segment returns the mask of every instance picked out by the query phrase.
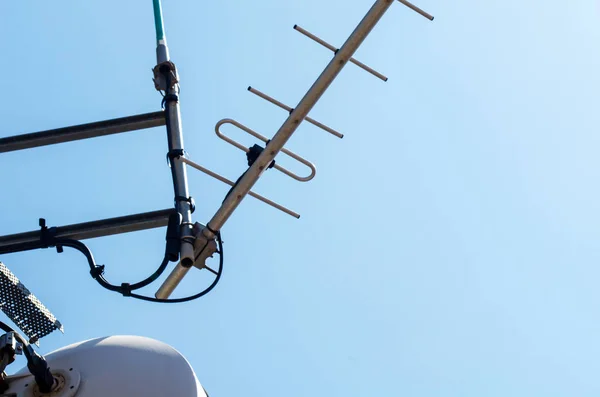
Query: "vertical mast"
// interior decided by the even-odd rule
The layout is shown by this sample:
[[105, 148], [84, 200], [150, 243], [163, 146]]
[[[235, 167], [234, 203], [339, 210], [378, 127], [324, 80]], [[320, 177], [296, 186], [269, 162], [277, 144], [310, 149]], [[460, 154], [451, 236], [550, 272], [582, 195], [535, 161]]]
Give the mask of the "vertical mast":
[[156, 90], [165, 92], [164, 100], [166, 125], [169, 151], [168, 156], [170, 163], [174, 189], [175, 206], [181, 218], [180, 236], [181, 240], [180, 253], [180, 266], [187, 270], [194, 264], [194, 257], [191, 214], [194, 209], [193, 201], [189, 194], [186, 169], [180, 158], [185, 157], [179, 100], [179, 84], [177, 72], [175, 66], [170, 60], [164, 28], [162, 9], [160, 0], [153, 0], [153, 4], [157, 46], [156, 50], [157, 64], [154, 70]]

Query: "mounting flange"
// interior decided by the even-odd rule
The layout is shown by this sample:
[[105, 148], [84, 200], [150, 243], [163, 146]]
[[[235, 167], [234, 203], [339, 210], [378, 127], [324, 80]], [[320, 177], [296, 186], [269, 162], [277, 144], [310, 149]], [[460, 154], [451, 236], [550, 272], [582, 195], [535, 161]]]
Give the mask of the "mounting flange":
[[81, 378], [80, 374], [75, 368], [61, 369], [57, 369], [53, 368], [51, 371], [55, 379], [55, 384], [50, 393], [41, 393], [32, 375], [26, 376], [6, 377], [10, 387], [5, 393], [0, 395], [0, 397], [6, 396], [17, 397], [74, 397], [79, 389]]

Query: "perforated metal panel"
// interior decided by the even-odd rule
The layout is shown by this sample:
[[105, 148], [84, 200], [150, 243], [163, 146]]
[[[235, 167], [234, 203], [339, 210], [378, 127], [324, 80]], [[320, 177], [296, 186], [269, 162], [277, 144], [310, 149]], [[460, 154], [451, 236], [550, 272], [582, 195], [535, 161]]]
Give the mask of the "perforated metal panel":
[[63, 326], [55, 317], [18, 279], [1, 261], [0, 263], [0, 308], [21, 330], [31, 340], [37, 344], [39, 339], [58, 329], [63, 333]]

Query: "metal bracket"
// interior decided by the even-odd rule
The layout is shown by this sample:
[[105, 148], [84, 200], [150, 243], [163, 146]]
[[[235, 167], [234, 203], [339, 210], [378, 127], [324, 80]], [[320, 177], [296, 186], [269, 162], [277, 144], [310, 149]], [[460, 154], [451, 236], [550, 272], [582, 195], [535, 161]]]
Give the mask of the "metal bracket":
[[[157, 91], [166, 91], [174, 86], [179, 83], [178, 74], [174, 63], [170, 61], [166, 61], [161, 63], [157, 65], [152, 69], [153, 73], [153, 80], [155, 87]], [[168, 85], [163, 73], [163, 71], [166, 67], [170, 72], [170, 86], [166, 86]]]
[[206, 226], [196, 222], [193, 228], [192, 232], [195, 238], [194, 243], [194, 252], [198, 252], [198, 250], [202, 250], [195, 256], [194, 266], [201, 270], [207, 268], [206, 264], [206, 260], [211, 257], [213, 257], [213, 255], [217, 250], [217, 244], [214, 238], [209, 240], [203, 235], [202, 231]]

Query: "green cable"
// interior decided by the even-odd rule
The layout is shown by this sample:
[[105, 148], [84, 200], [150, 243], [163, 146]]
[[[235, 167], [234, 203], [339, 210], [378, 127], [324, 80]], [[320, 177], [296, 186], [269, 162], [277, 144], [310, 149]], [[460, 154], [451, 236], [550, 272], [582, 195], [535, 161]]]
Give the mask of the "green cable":
[[159, 45], [163, 40], [163, 45], [165, 40], [163, 18], [162, 14], [161, 1], [159, 0], [153, 0], [154, 16], [155, 22], [156, 38]]

